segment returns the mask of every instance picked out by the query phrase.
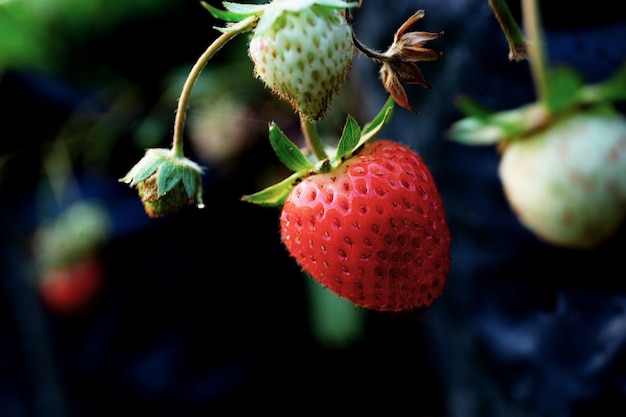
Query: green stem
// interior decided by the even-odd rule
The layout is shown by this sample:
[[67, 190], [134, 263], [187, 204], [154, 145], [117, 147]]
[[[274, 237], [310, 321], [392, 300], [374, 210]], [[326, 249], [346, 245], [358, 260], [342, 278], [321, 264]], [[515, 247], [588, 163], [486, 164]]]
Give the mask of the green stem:
[[489, 4], [506, 38], [509, 45], [509, 60], [520, 61], [525, 59], [528, 57], [527, 48], [527, 44], [523, 34], [508, 7], [505, 0], [489, 0]]
[[310, 148], [318, 160], [323, 160], [328, 158], [322, 143], [315, 123], [309, 120], [304, 116], [300, 113], [300, 119], [301, 129], [307, 143]]
[[540, 13], [536, 0], [522, 0], [522, 8], [524, 29], [528, 40], [529, 56], [530, 66], [537, 98], [540, 102], [547, 99], [547, 95], [546, 64], [547, 60]]
[[249, 23], [244, 21], [241, 22], [236, 29], [226, 30], [215, 40], [211, 44], [203, 54], [201, 55], [192, 68], [184, 84], [179, 98], [174, 125], [172, 149], [174, 156], [182, 158], [184, 156], [183, 151], [183, 134], [188, 104], [193, 87], [204, 68], [213, 56], [228, 42], [241, 33], [250, 29], [256, 18], [248, 18]]

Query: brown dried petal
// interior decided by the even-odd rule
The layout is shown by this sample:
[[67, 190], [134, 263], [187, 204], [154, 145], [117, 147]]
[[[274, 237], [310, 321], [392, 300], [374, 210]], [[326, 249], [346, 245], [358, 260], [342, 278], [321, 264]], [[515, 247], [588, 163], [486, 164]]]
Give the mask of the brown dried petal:
[[380, 67], [380, 76], [385, 88], [390, 94], [398, 105], [407, 109], [416, 114], [420, 114], [412, 106], [409, 101], [406, 91], [397, 76], [395, 71], [392, 70], [391, 66], [385, 63]]
[[418, 84], [427, 89], [433, 89], [426, 81], [423, 76], [421, 71], [417, 65], [413, 63], [407, 62], [400, 61], [389, 64], [398, 79], [400, 83], [407, 84]]
[[[423, 39], [425, 34], [429, 35], [428, 40], [436, 39], [443, 35], [443, 32], [436, 33], [420, 32], [411, 32], [403, 37], [398, 45], [397, 51], [394, 51], [397, 56], [404, 61], [414, 62], [435, 61], [441, 58], [442, 53], [434, 50], [422, 47], [425, 42], [420, 39]], [[414, 40], [412, 34], [416, 34], [420, 41]]]
[[422, 9], [413, 14], [410, 18], [406, 20], [403, 24], [396, 32], [394, 36], [394, 42], [398, 42], [399, 40], [404, 34], [413, 24], [422, 19], [425, 15], [425, 11]]
[[434, 40], [442, 36], [443, 32], [434, 33], [430, 32], [410, 32], [403, 35], [397, 42], [401, 44], [405, 47], [420, 47], [424, 45], [427, 41]]

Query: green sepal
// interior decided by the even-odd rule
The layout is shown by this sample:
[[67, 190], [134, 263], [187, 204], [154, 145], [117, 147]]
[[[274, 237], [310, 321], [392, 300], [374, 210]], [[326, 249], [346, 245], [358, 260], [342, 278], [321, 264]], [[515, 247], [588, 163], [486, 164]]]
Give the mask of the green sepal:
[[271, 145], [281, 162], [287, 167], [293, 171], [309, 170], [313, 168], [312, 162], [308, 160], [300, 150], [278, 127], [274, 122], [271, 122], [269, 130], [269, 138]]
[[275, 207], [282, 206], [284, 202], [293, 188], [295, 183], [307, 174], [300, 171], [293, 174], [282, 181], [253, 194], [243, 196], [242, 201], [256, 204], [267, 207]]
[[358, 148], [378, 134], [391, 118], [393, 114], [395, 106], [395, 101], [391, 95], [385, 103], [377, 115], [361, 129], [361, 136], [356, 148]]
[[160, 197], [172, 189], [182, 178], [181, 171], [177, 165], [168, 161], [162, 163], [158, 170], [157, 174], [157, 178], [158, 196]]
[[318, 5], [330, 8], [343, 9], [361, 6], [358, 2], [346, 3], [344, 0], [288, 0], [290, 1], [272, 2], [262, 6], [270, 6], [263, 10], [261, 18], [259, 20], [256, 30], [260, 33], [270, 28], [276, 19], [282, 15], [285, 11], [296, 12], [300, 10], [307, 9], [315, 5]]
[[189, 199], [195, 199], [199, 207], [203, 206], [202, 199], [202, 183], [201, 179], [202, 169], [198, 164], [184, 157], [175, 155], [171, 149], [159, 148], [153, 148], [147, 150], [143, 158], [122, 178], [118, 181], [126, 183], [133, 187], [141, 185], [145, 180], [154, 175], [156, 179], [157, 194], [159, 198], [163, 196], [169, 191], [173, 189], [181, 180], [186, 194]]
[[316, 5], [324, 6], [329, 8], [342, 9], [354, 7], [359, 7], [359, 2], [347, 2], [344, 0], [293, 0], [284, 4], [284, 9], [296, 11], [311, 7], [311, 6]]
[[233, 13], [241, 15], [248, 16], [256, 15], [261, 13], [268, 7], [269, 3], [265, 4], [244, 4], [232, 2], [225, 1], [222, 3], [226, 9]]
[[347, 119], [342, 132], [336, 151], [335, 160], [340, 161], [343, 157], [351, 154], [357, 148], [361, 135], [361, 129], [356, 120], [350, 115], [348, 115]]
[[285, 1], [279, 4], [277, 1], [274, 5], [277, 9], [282, 10], [297, 11], [309, 8], [315, 5], [318, 5], [330, 8], [338, 9], [342, 9], [356, 7], [360, 6], [359, 2], [347, 2], [344, 0], [288, 0], [290, 1]]
[[564, 66], [553, 68], [547, 71], [547, 88], [545, 100], [545, 104], [551, 114], [558, 114], [576, 105], [579, 97], [579, 93], [581, 89], [585, 84], [584, 78], [576, 71], [569, 67]]
[[227, 2], [223, 2], [224, 7], [228, 10], [221, 10], [203, 1], [201, 3], [211, 14], [215, 18], [228, 22], [238, 22], [246, 18], [260, 13], [266, 5], [256, 5], [240, 4]]
[[461, 95], [456, 99], [455, 104], [461, 113], [466, 117], [470, 117], [478, 119], [485, 120], [489, 118], [494, 112], [494, 111], [490, 109], [478, 102], [464, 95]]
[[462, 103], [463, 110], [472, 114], [453, 123], [447, 132], [448, 139], [467, 145], [490, 145], [505, 140], [511, 140], [522, 136], [545, 125], [546, 121], [550, 119], [549, 111], [541, 102], [533, 103], [511, 110], [496, 112], [490, 112], [479, 104], [464, 96]]
[[162, 162], [162, 158], [161, 151], [169, 152], [169, 149], [161, 149], [160, 152], [155, 149], [148, 149], [142, 159], [134, 166], [133, 166], [123, 178], [119, 179], [119, 181], [129, 184], [131, 187], [146, 179], [154, 173]]
[[190, 198], [193, 197], [194, 193], [197, 193], [198, 185], [202, 181], [200, 176], [195, 170], [188, 168], [182, 169], [182, 179], [185, 190], [187, 194]]
[[331, 164], [333, 168], [341, 163], [345, 157], [349, 157], [369, 140], [379, 133], [384, 126], [390, 119], [393, 113], [395, 104], [395, 100], [390, 96], [376, 116], [361, 129], [355, 119], [349, 114], [343, 129], [342, 134], [337, 147], [336, 153]]
[[281, 206], [293, 188], [295, 183], [307, 176], [312, 174], [329, 172], [341, 163], [345, 157], [352, 155], [355, 151], [367, 141], [376, 135], [389, 120], [393, 112], [395, 102], [391, 96], [373, 120], [367, 124], [364, 129], [360, 128], [357, 121], [349, 114], [335, 153], [331, 161], [327, 158], [320, 160], [313, 164], [278, 127], [274, 122], [270, 123], [270, 142], [275, 152], [282, 163], [295, 172], [289, 177], [282, 181], [256, 193], [242, 197], [242, 201], [269, 207]]
[[587, 85], [580, 90], [580, 101], [586, 104], [593, 104], [601, 102], [611, 102], [626, 101], [626, 60], [624, 62], [617, 72], [608, 79], [596, 84]]

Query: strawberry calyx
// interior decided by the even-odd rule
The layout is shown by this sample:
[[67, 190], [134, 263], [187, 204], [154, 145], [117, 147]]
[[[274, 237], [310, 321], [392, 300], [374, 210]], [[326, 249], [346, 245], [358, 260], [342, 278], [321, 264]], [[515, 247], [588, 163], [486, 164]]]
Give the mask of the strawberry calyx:
[[581, 75], [575, 70], [566, 66], [555, 68], [547, 72], [547, 86], [545, 98], [513, 109], [501, 111], [493, 111], [465, 96], [458, 98], [457, 105], [465, 117], [452, 124], [448, 132], [448, 137], [454, 141], [468, 145], [489, 145], [523, 138], [535, 132], [549, 127], [562, 118], [573, 113], [584, 111], [615, 113], [614, 103], [626, 100], [626, 61], [617, 72], [606, 80], [593, 84], [586, 84]]
[[294, 173], [280, 182], [255, 193], [243, 196], [242, 201], [269, 207], [276, 207], [281, 206], [295, 185], [303, 179], [311, 175], [330, 172], [339, 166], [344, 161], [354, 155], [362, 146], [376, 135], [390, 119], [393, 113], [395, 101], [393, 97], [389, 97], [377, 115], [361, 128], [358, 123], [352, 116], [348, 115], [336, 148], [327, 154], [325, 158], [312, 162], [293, 141], [284, 134], [274, 122], [270, 123], [269, 130], [269, 139], [274, 151], [281, 162]]
[[118, 180], [137, 189], [147, 212], [150, 217], [159, 217], [176, 212], [189, 204], [195, 203], [198, 208], [204, 208], [202, 197], [202, 168], [194, 162], [182, 156], [177, 155], [174, 149], [154, 148], [147, 150], [144, 156], [124, 177]]
[[[202, 4], [215, 18], [232, 23], [247, 21], [251, 18], [259, 19], [255, 24], [255, 30], [260, 31], [268, 29], [277, 18], [285, 11], [293, 12], [305, 9], [317, 5], [335, 9], [345, 9], [359, 6], [360, 2], [347, 2], [343, 0], [274, 0], [265, 4], [246, 4], [224, 1], [222, 4], [225, 10], [217, 8], [203, 1]], [[222, 30], [228, 30], [228, 28], [222, 28]]]

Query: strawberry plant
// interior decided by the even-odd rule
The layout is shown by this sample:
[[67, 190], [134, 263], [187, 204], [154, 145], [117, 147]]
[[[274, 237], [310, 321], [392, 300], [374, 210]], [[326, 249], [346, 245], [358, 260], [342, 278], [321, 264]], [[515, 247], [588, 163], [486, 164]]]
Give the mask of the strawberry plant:
[[[201, 167], [184, 157], [182, 143], [185, 115], [191, 89], [205, 65], [228, 42], [240, 33], [251, 32], [247, 53], [254, 64], [254, 75], [278, 98], [289, 103], [298, 116], [306, 147], [302, 150], [272, 121], [269, 125], [269, 141], [278, 158], [294, 173], [278, 183], [242, 197], [244, 202], [280, 209], [280, 236], [288, 252], [308, 275], [333, 292], [360, 307], [382, 311], [401, 311], [430, 306], [443, 291], [450, 268], [450, 235], [442, 199], [434, 179], [425, 162], [415, 151], [389, 138], [381, 139], [376, 137], [392, 115], [395, 104], [418, 114], [409, 102], [404, 85], [415, 84], [430, 89], [418, 66], [418, 62], [438, 60], [442, 53], [424, 47], [427, 41], [436, 39], [444, 33], [412, 32], [411, 27], [425, 16], [423, 9], [416, 12], [396, 31], [390, 48], [383, 52], [374, 51], [358, 40], [352, 29], [350, 9], [361, 6], [361, 2], [348, 2], [341, 0], [275, 0], [266, 4], [246, 4], [223, 2], [224, 9], [202, 3], [214, 17], [227, 22], [226, 26], [218, 29], [221, 33], [194, 65], [182, 90], [175, 122], [172, 149], [149, 149], [142, 160], [120, 180], [137, 189], [150, 218], [170, 215], [190, 203], [202, 208]], [[362, 126], [349, 114], [335, 147], [321, 142], [316, 123], [323, 119], [333, 99], [347, 79], [356, 50], [380, 64], [380, 78], [390, 97], [373, 119]]]
[[504, 2], [491, 1], [494, 10], [503, 24], [511, 46], [510, 59], [520, 60], [528, 58], [538, 100], [515, 109], [496, 111], [486, 109], [467, 97], [462, 97], [458, 104], [466, 116], [452, 125], [449, 134], [453, 140], [470, 145], [497, 145], [500, 155], [499, 174], [505, 195], [519, 221], [539, 238], [550, 244], [568, 248], [589, 249], [597, 247], [612, 237], [626, 219], [626, 118], [617, 109], [615, 104], [626, 99], [626, 64], [613, 76], [600, 83], [588, 84], [575, 69], [564, 66], [550, 66], [543, 47], [544, 42], [537, 4], [532, 1], [523, 1], [524, 21], [528, 42], [524, 41]]
[[37, 272], [37, 289], [45, 305], [53, 311], [64, 314], [81, 313], [92, 304], [100, 292], [104, 281], [104, 270], [99, 251], [101, 246], [108, 236], [110, 219], [107, 211], [99, 202], [77, 201], [56, 217], [41, 224], [36, 230], [32, 238], [32, 253]]

